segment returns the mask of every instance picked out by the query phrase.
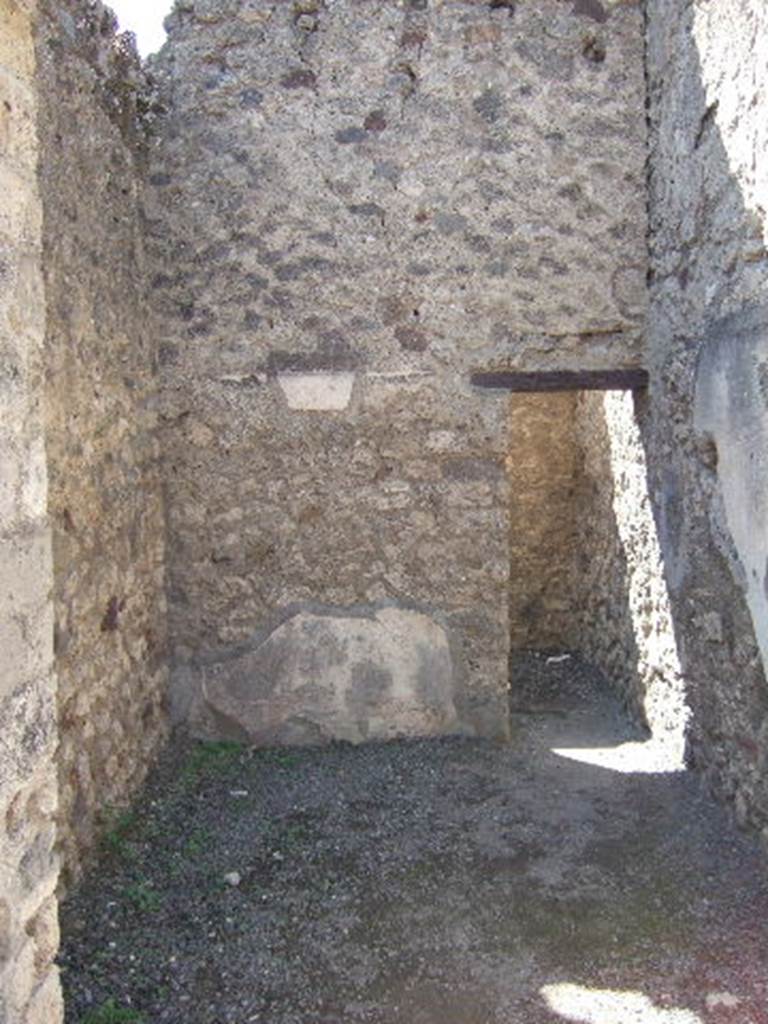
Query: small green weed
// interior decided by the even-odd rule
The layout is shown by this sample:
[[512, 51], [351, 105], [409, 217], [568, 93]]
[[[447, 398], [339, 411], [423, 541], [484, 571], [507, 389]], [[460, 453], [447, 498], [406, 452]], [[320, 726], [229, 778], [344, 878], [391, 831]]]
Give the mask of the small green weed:
[[188, 779], [195, 780], [202, 776], [211, 775], [228, 770], [237, 762], [244, 749], [243, 744], [231, 741], [202, 741], [197, 744], [189, 756], [183, 770], [183, 775]]
[[269, 751], [264, 755], [265, 759], [283, 768], [292, 768], [296, 766], [300, 763], [300, 755], [292, 751], [280, 749], [275, 749]]
[[103, 812], [101, 817], [102, 829], [101, 841], [104, 849], [113, 856], [119, 858], [127, 858], [132, 852], [129, 841], [132, 832], [135, 828], [137, 823], [136, 815], [131, 810], [108, 806]]
[[290, 824], [282, 830], [279, 841], [287, 849], [306, 841], [310, 838], [311, 833], [309, 828], [305, 825], [300, 823]]
[[158, 818], [153, 817], [149, 817], [144, 820], [141, 830], [142, 838], [150, 841], [160, 839], [166, 834], [166, 824]]
[[173, 882], [177, 881], [184, 876], [183, 865], [176, 860], [172, 860], [167, 869], [168, 873], [168, 878]]
[[160, 909], [162, 901], [160, 895], [152, 886], [151, 880], [141, 879], [126, 887], [124, 891], [124, 895], [139, 912], [155, 912]]
[[144, 1024], [144, 1018], [140, 1013], [132, 1009], [118, 1006], [114, 999], [110, 998], [99, 1007], [88, 1012], [82, 1019], [81, 1024]]
[[193, 859], [202, 855], [209, 846], [212, 839], [212, 832], [208, 829], [196, 829], [191, 834], [186, 841], [184, 845], [183, 851], [186, 858]]

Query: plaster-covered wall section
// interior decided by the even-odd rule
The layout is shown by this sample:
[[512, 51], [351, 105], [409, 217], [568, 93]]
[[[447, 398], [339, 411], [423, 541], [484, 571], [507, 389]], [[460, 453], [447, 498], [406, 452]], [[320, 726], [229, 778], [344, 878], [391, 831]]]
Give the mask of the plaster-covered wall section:
[[[362, 615], [371, 623], [389, 606], [412, 616], [407, 646], [419, 645], [421, 615], [445, 633], [451, 656], [438, 702], [418, 689], [404, 722], [435, 714], [449, 696], [461, 728], [503, 735], [508, 643], [508, 400], [470, 387], [470, 370], [513, 366], [521, 369], [631, 366], [640, 363], [645, 274], [643, 18], [638, 4], [544, 2], [501, 5], [468, 0], [356, 2], [198, 0], [178, 6], [169, 22], [171, 40], [154, 67], [164, 114], [153, 155], [147, 211], [153, 246], [155, 308], [164, 326], [161, 348], [170, 533], [169, 568], [176, 708], [211, 733], [222, 727], [219, 710], [198, 701], [227, 675], [234, 686], [270, 634], [296, 615], [327, 615], [326, 638]], [[363, 685], [362, 718], [372, 722], [389, 699], [391, 665], [378, 662], [381, 685]], [[306, 719], [306, 702], [290, 712], [309, 736], [323, 724]]]
[[764, 41], [768, 35], [768, 12], [761, 0], [724, 0], [715, 4], [651, 0], [649, 7], [649, 74], [652, 128], [650, 195], [652, 220], [652, 272], [649, 356], [652, 382], [652, 469], [681, 660], [694, 716], [690, 739], [691, 758], [721, 795], [733, 800], [738, 818], [762, 827], [768, 823], [768, 692], [765, 669], [767, 596], [765, 587], [768, 490], [766, 443], [768, 352], [766, 214], [768, 207], [768, 128], [765, 117], [768, 89]]
[[744, 589], [764, 667], [768, 665], [768, 305], [762, 304], [725, 318], [713, 326], [699, 357], [694, 405], [694, 424], [705, 448], [709, 445], [711, 467], [716, 473], [722, 505], [719, 514], [720, 525], [725, 524], [738, 554], [737, 575]]
[[47, 433], [55, 579], [55, 643], [59, 684], [61, 817], [60, 837], [69, 873], [76, 872], [81, 854], [92, 844], [99, 811], [128, 799], [141, 781], [165, 732], [166, 628], [163, 567], [164, 530], [154, 396], [154, 336], [147, 316], [139, 203], [140, 177], [136, 98], [141, 75], [131, 46], [115, 35], [114, 16], [99, 4], [80, 2], [63, 5], [47, 0], [40, 5], [38, 43], [44, 252], [47, 301], [46, 355]]
[[55, 893], [59, 862], [55, 854], [56, 776], [53, 760], [56, 744], [56, 692], [52, 661], [51, 546], [46, 511], [47, 484], [43, 424], [44, 299], [41, 266], [41, 208], [36, 179], [38, 152], [32, 23], [35, 5], [0, 0], [0, 650], [3, 659], [0, 674], [0, 1020], [20, 1024], [54, 1024], [61, 1019], [61, 1002], [53, 959], [59, 946]]

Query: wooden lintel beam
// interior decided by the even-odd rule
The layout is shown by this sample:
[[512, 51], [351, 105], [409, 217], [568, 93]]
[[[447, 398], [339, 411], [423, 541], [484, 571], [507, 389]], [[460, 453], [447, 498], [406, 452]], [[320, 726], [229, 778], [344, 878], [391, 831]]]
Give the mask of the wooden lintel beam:
[[521, 372], [517, 371], [486, 371], [471, 373], [471, 384], [476, 387], [503, 390], [514, 392], [536, 392], [590, 390], [634, 390], [648, 388], [649, 376], [647, 370], [636, 368], [610, 370], [552, 371]]

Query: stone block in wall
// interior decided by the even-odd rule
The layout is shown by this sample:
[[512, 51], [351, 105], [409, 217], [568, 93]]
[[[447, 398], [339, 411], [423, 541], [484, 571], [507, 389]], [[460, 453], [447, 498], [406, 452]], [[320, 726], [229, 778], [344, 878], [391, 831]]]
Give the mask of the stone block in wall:
[[53, 1024], [63, 1016], [63, 1004], [61, 990], [57, 974], [49, 974], [34, 990], [25, 1010], [24, 1024]]
[[455, 672], [450, 640], [445, 627], [424, 612], [403, 607], [296, 610], [263, 638], [220, 661], [199, 668], [199, 690], [191, 712], [192, 728], [205, 735], [239, 739], [258, 745], [300, 745], [342, 740], [357, 742], [407, 736], [443, 735], [462, 731], [454, 700]]
[[55, 850], [56, 783], [53, 756], [55, 740], [55, 709], [47, 680], [18, 687], [0, 703], [0, 805], [0, 1010], [0, 1020], [22, 1024], [38, 1021], [53, 1024], [61, 1017], [61, 997], [53, 961], [58, 945], [58, 928], [55, 892], [60, 861]]
[[25, 174], [12, 165], [0, 162], [0, 235], [20, 239], [27, 244], [32, 244], [39, 236], [41, 224], [39, 207], [36, 198], [27, 187], [28, 181]]
[[30, 79], [34, 70], [34, 52], [31, 43], [31, 20], [30, 9], [33, 5], [33, 0], [19, 0], [12, 2], [4, 1], [0, 9], [3, 30], [0, 34], [0, 68], [16, 77], [20, 82]]
[[0, 149], [4, 154], [7, 162], [17, 167], [33, 167], [36, 156], [37, 147], [34, 100], [27, 86], [23, 84], [11, 73], [0, 65]]
[[284, 373], [278, 375], [278, 383], [284, 395], [289, 408], [294, 410], [339, 411], [347, 408], [351, 399], [355, 376], [352, 372], [334, 373]]

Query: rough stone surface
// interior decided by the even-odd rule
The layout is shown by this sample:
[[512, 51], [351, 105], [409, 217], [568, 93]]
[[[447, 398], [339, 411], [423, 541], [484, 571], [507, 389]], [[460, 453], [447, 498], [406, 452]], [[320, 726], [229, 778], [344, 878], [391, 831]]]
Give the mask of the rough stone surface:
[[762, 41], [768, 31], [768, 11], [759, 0], [727, 0], [716, 4], [650, 1], [648, 46], [651, 128], [650, 188], [652, 272], [649, 342], [652, 417], [649, 453], [663, 551], [682, 666], [692, 710], [690, 758], [720, 796], [731, 801], [740, 822], [764, 827], [768, 819], [768, 689], [765, 676], [766, 547], [765, 385], [768, 349], [763, 310], [767, 285], [768, 127], [764, 116], [768, 87]]
[[52, 567], [50, 534], [46, 514], [47, 482], [43, 433], [44, 302], [41, 263], [41, 204], [36, 178], [38, 151], [36, 131], [37, 99], [34, 86], [33, 5], [0, 0], [0, 659], [0, 981], [0, 1020], [9, 1024], [54, 1024], [61, 1019], [61, 999], [54, 959], [58, 945], [57, 905], [53, 896], [58, 876], [58, 858], [55, 853], [56, 775], [53, 758], [56, 745], [56, 693], [52, 651]]
[[[99, 811], [132, 795], [165, 735], [168, 582], [175, 711], [211, 737], [236, 727], [254, 742], [461, 730], [505, 738], [508, 646], [580, 646], [615, 680], [627, 703], [677, 757], [689, 702], [688, 756], [743, 823], [768, 833], [767, 579], [768, 205], [765, 39], [768, 14], [759, 0], [540, 0], [389, 0], [375, 5], [348, 0], [178, 0], [170, 20], [171, 41], [145, 78], [109, 12], [96, 0], [0, 0], [0, 1020], [51, 1024], [61, 1014], [54, 960], [59, 842], [71, 877], [93, 841]], [[651, 376], [648, 406], [615, 396], [508, 398], [470, 386], [473, 372], [611, 370], [646, 366]], [[648, 189], [644, 188], [647, 90], [651, 131]], [[646, 199], [650, 199], [650, 274], [646, 249]], [[301, 694], [300, 677], [316, 673], [311, 692]], [[732, 1006], [714, 993], [707, 1010]]]
[[[524, 364], [623, 366], [639, 361], [645, 298], [644, 91], [641, 11], [636, 3], [615, 4], [603, 25], [559, 0], [520, 5], [514, 14], [483, 2], [456, 0], [417, 6], [392, 0], [376, 4], [319, 4], [309, 28], [302, 25], [294, 3], [221, 2], [178, 5], [169, 22], [170, 43], [153, 66], [169, 113], [152, 176], [158, 193], [149, 213], [158, 228], [158, 300], [169, 318], [179, 366], [200, 371], [218, 349], [214, 372], [229, 362], [252, 367], [273, 351], [286, 350], [295, 359], [341, 360], [349, 348], [367, 365], [435, 361], [464, 366], [501, 358]], [[597, 64], [583, 51], [594, 36], [606, 54]]]
[[244, 642], [280, 609], [313, 600], [340, 609], [386, 601], [411, 604], [441, 618], [456, 652], [456, 700], [481, 731], [504, 732], [508, 639], [508, 401], [468, 386], [469, 371], [485, 367], [559, 368], [637, 366], [644, 310], [645, 236], [642, 14], [636, 4], [613, 5], [605, 21], [555, 0], [509, 8], [459, 0], [437, 4], [318, 4], [308, 13], [293, 5], [228, 2], [178, 5], [169, 22], [171, 41], [153, 65], [163, 117], [152, 160], [146, 213], [152, 242], [154, 304], [162, 331], [164, 441], [168, 490], [170, 608], [175, 691], [196, 672], [196, 664]]
[[671, 607], [649, 489], [644, 427], [647, 422], [647, 400], [628, 391], [607, 394], [581, 393], [576, 414], [577, 437], [583, 460], [574, 505], [579, 563], [575, 588], [575, 615], [579, 649], [611, 680], [636, 720], [649, 729], [652, 739], [671, 764], [682, 766], [686, 731], [689, 718]]
[[[577, 504], [584, 457], [576, 418], [579, 392], [549, 394], [513, 394], [510, 400], [510, 431], [507, 467], [510, 484], [510, 645], [512, 651], [557, 649], [574, 650], [580, 649], [578, 593], [579, 519], [587, 512]], [[510, 681], [515, 690], [514, 674]]]
[[[178, 694], [199, 662], [236, 649], [283, 609], [297, 603], [320, 602], [339, 609], [382, 602], [413, 603], [430, 614], [439, 614], [455, 646], [456, 698], [462, 705], [462, 717], [491, 732], [504, 734], [507, 648], [507, 486], [503, 471], [504, 403], [472, 395], [465, 387], [454, 402], [433, 376], [412, 375], [393, 388], [388, 378], [369, 377], [364, 395], [345, 413], [290, 412], [272, 387], [257, 395], [193, 384], [185, 395], [174, 396], [180, 410], [190, 409], [190, 416], [174, 415], [169, 428], [170, 466], [178, 481], [171, 499], [175, 526], [170, 536], [171, 614], [175, 640], [174, 693]], [[494, 450], [477, 455], [477, 436], [493, 439]]]
[[458, 732], [459, 724], [453, 701], [453, 668], [448, 636], [440, 625], [420, 612], [392, 607], [359, 610], [355, 616], [301, 611], [290, 616], [250, 650], [200, 669], [200, 700], [191, 710], [190, 719], [199, 733], [223, 734], [255, 744], [303, 745], [338, 740], [357, 742]]
[[42, 1], [39, 8], [38, 71], [46, 301], [46, 437], [50, 474], [49, 506], [53, 531], [56, 666], [59, 683], [60, 745], [58, 755], [61, 811], [59, 841], [63, 847], [68, 877], [77, 873], [80, 860], [93, 843], [100, 809], [124, 803], [135, 792], [165, 735], [166, 627], [164, 584], [164, 530], [154, 392], [155, 343], [144, 302], [144, 261], [139, 216], [141, 138], [137, 131], [136, 94], [142, 80], [131, 42], [115, 35], [115, 19], [101, 4]]

